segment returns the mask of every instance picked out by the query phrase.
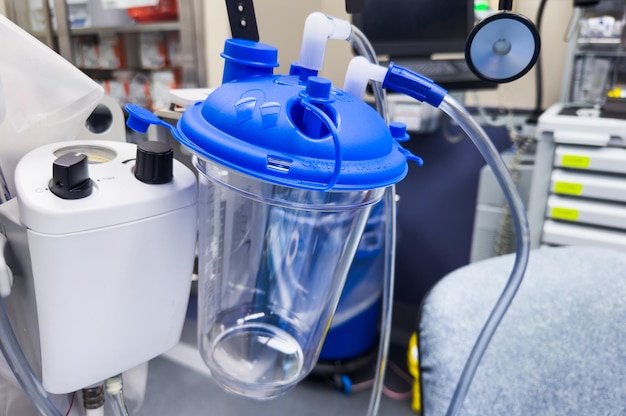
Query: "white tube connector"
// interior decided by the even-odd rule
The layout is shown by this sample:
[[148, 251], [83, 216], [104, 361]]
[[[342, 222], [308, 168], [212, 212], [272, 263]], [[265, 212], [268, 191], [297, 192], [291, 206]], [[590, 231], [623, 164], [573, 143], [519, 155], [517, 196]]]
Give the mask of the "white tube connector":
[[85, 416], [105, 416], [104, 410], [104, 406], [102, 406], [96, 409], [85, 409]]
[[105, 383], [105, 388], [106, 392], [110, 395], [115, 395], [120, 393], [123, 389], [123, 383], [121, 374], [108, 378]]
[[320, 12], [314, 12], [309, 15], [305, 21], [303, 36], [298, 64], [302, 67], [312, 70], [318, 71], [322, 68], [327, 41], [330, 39], [340, 39], [345, 40], [349, 38], [352, 31], [352, 27], [351, 23], [345, 20], [327, 16]]
[[343, 90], [348, 93], [358, 98], [362, 98], [365, 92], [367, 85], [370, 80], [374, 81], [383, 82], [388, 72], [388, 68], [372, 63], [362, 56], [357, 56], [352, 59], [349, 64], [346, 73]]

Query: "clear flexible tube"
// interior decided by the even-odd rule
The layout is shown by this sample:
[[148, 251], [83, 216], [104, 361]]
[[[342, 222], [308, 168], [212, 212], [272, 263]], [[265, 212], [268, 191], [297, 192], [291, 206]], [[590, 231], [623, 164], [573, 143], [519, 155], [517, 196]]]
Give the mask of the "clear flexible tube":
[[513, 179], [496, 149], [483, 129], [471, 116], [464, 107], [453, 98], [443, 89], [428, 79], [403, 67], [392, 64], [387, 69], [386, 73], [382, 73], [377, 66], [365, 61], [361, 56], [353, 59], [346, 75], [346, 82], [353, 94], [361, 94], [364, 88], [363, 77], [369, 77], [382, 82], [383, 88], [392, 89], [439, 108], [456, 121], [470, 138], [494, 173], [510, 207], [516, 231], [516, 257], [512, 272], [507, 283], [481, 331], [471, 351], [451, 400], [447, 415], [454, 416], [459, 412], [478, 365], [499, 323], [506, 312], [520, 285], [527, 266], [530, 249], [530, 233], [524, 206]]
[[463, 106], [450, 96], [446, 94], [439, 108], [455, 120], [468, 135], [492, 170], [502, 190], [509, 205], [514, 221], [516, 240], [516, 255], [512, 271], [502, 292], [477, 338], [464, 367], [448, 408], [446, 415], [451, 416], [458, 415], [477, 368], [492, 337], [515, 295], [522, 281], [528, 261], [530, 249], [530, 232], [523, 202], [517, 190], [515, 182], [508, 171], [497, 150], [481, 127], [471, 116]]
[[2, 171], [1, 165], [0, 167], [0, 204], [6, 202], [11, 199], [11, 195], [8, 186], [7, 182]]
[[[41, 383], [24, 354], [13, 330], [7, 310], [4, 303], [4, 299], [0, 296], [0, 349], [11, 370], [15, 376], [20, 386], [41, 415], [50, 416], [62, 416], [62, 412], [58, 409]], [[11, 197], [5, 180], [0, 169], [0, 204], [8, 201]]]
[[[380, 333], [376, 371], [367, 412], [367, 416], [375, 416], [378, 412], [384, 388], [384, 380], [386, 369], [391, 335], [393, 300], [393, 293], [395, 270], [396, 226], [395, 193], [395, 186], [390, 186], [385, 193], [385, 208], [386, 218], [385, 241], [385, 256]], [[352, 30], [348, 40], [359, 55], [365, 58], [372, 64], [378, 64], [377, 56], [373, 47], [365, 35], [356, 26], [352, 25]], [[376, 109], [385, 122], [389, 121], [385, 92], [380, 81], [373, 81], [372, 85]]]
[[111, 398], [112, 409], [115, 416], [129, 416], [129, 414], [125, 402], [123, 391], [123, 380], [121, 374], [110, 378], [106, 380], [105, 384], [105, 388], [107, 395]]
[[377, 360], [377, 366], [373, 385], [367, 412], [367, 416], [374, 416], [378, 414], [381, 399], [384, 388], [384, 380], [388, 357], [391, 333], [394, 283], [395, 265], [396, 233], [395, 186], [391, 186], [386, 189], [384, 198], [386, 218], [385, 219], [385, 242], [384, 247], [386, 255], [385, 260], [382, 301], [382, 312], [381, 317], [379, 346]]
[[121, 394], [112, 395], [111, 398], [113, 409], [114, 415], [117, 416], [129, 416], [123, 395], [123, 394], [119, 393]]
[[52, 401], [49, 395], [44, 389], [25, 356], [19, 344], [12, 327], [9, 318], [3, 299], [0, 296], [0, 348], [18, 382], [37, 410], [41, 415], [50, 416], [62, 416], [61, 412]]

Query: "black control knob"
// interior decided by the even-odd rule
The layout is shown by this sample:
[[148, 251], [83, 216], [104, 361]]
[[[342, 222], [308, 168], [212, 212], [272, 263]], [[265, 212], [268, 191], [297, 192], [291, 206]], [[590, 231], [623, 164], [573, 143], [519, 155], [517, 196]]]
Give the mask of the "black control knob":
[[72, 152], [63, 155], [57, 158], [53, 163], [53, 176], [49, 183], [49, 189], [57, 196], [64, 199], [79, 199], [91, 195], [93, 188], [93, 181], [89, 178], [88, 162], [88, 158], [85, 154]]
[[151, 141], [145, 141], [138, 144], [136, 158], [135, 170], [134, 173], [136, 178], [142, 182], [149, 184], [162, 184], [170, 182], [173, 177], [173, 166], [174, 152], [170, 145], [163, 142]]

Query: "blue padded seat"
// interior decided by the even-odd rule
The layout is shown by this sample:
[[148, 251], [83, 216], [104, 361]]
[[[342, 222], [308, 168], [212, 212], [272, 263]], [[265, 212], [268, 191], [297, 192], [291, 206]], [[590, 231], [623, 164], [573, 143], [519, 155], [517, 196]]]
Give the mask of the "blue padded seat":
[[[532, 251], [527, 272], [517, 295], [489, 345], [468, 392], [460, 415], [491, 416], [548, 415], [626, 415], [626, 253], [606, 248], [572, 246], [555, 248], [543, 248]], [[439, 281], [424, 299], [418, 322], [419, 350], [423, 416], [444, 415], [467, 357], [476, 338], [510, 274], [514, 256], [506, 255], [471, 264], [454, 271]]]

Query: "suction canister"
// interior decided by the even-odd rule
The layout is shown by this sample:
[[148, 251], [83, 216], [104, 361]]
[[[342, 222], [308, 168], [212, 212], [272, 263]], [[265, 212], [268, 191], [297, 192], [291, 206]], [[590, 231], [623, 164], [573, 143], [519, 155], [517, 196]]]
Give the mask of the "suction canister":
[[199, 349], [215, 380], [227, 390], [253, 398], [266, 399], [283, 394], [309, 373], [316, 363], [353, 258], [372, 207], [381, 200], [386, 189], [406, 176], [408, 153], [395, 140], [389, 128], [373, 109], [361, 100], [332, 86], [330, 82], [305, 69], [294, 66], [290, 75], [273, 75], [273, 68], [277, 66], [277, 49], [265, 44], [237, 39], [226, 40], [223, 56], [226, 60], [223, 84], [202, 101], [186, 108], [175, 129], [129, 105], [129, 126], [142, 130], [151, 122], [170, 128], [175, 138], [194, 155], [199, 178], [199, 306], [198, 327]]
[[321, 373], [347, 371], [371, 364], [378, 336], [378, 329], [385, 271], [385, 204], [384, 200], [373, 207], [371, 211], [351, 266], [329, 330], [319, 357], [320, 362], [314, 371]]

